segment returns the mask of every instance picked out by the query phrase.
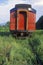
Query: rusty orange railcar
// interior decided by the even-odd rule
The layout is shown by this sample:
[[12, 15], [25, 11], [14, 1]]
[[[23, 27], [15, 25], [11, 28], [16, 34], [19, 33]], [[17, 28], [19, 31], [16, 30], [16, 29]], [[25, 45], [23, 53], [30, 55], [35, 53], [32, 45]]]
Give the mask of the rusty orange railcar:
[[16, 34], [17, 33], [25, 33], [34, 31], [36, 28], [36, 23], [35, 25], [36, 21], [36, 10], [31, 7], [31, 5], [27, 4], [16, 4], [15, 8], [11, 9], [10, 12], [10, 30], [11, 32]]

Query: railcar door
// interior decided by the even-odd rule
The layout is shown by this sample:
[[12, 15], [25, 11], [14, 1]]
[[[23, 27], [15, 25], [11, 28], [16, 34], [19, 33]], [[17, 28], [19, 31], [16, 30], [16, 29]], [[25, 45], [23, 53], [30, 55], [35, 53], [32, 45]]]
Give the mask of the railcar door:
[[27, 18], [27, 12], [25, 11], [20, 11], [18, 12], [17, 23], [17, 30], [22, 30], [20, 31], [26, 30], [26, 26]]

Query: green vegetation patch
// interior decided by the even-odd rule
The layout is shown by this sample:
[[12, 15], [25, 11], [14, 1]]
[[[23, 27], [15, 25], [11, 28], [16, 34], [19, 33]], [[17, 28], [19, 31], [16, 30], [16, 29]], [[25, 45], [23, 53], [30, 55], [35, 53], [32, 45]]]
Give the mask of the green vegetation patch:
[[[17, 39], [19, 38], [15, 39], [17, 38], [10, 36], [12, 35], [6, 36], [1, 36], [0, 34], [0, 65], [41, 65], [38, 63], [37, 62], [37, 57], [39, 58], [38, 61], [39, 60], [43, 61], [43, 35], [42, 31], [37, 32], [39, 31], [34, 31], [36, 32], [32, 33], [32, 37], [30, 37], [32, 38], [28, 37], [24, 39]], [[38, 53], [38, 56], [37, 55]], [[41, 63], [41, 62], [40, 61], [40, 63]]]

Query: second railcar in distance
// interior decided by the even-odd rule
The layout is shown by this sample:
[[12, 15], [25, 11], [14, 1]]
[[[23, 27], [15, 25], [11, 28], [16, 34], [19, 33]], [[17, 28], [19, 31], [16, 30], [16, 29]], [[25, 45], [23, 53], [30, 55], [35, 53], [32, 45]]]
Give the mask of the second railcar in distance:
[[34, 32], [32, 31], [36, 30], [36, 23], [35, 25], [36, 21], [36, 10], [31, 7], [31, 5], [27, 4], [17, 4], [16, 3], [15, 8], [11, 9], [10, 12], [10, 30], [12, 34], [18, 34], [25, 33]]

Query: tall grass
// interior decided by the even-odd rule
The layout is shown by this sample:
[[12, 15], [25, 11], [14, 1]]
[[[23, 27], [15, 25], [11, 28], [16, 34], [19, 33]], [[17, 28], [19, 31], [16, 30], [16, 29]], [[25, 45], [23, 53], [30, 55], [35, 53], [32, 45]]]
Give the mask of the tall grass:
[[17, 39], [19, 38], [16, 39], [10, 35], [8, 36], [1, 36], [0, 34], [0, 65], [35, 65], [33, 64], [37, 65], [35, 64], [39, 65], [37, 63], [36, 55], [35, 57], [34, 51], [33, 53], [31, 46], [29, 45], [32, 44], [35, 50], [39, 56], [42, 61], [43, 61], [43, 35], [42, 31], [37, 31], [33, 33], [31, 38], [27, 37], [26, 39]]

